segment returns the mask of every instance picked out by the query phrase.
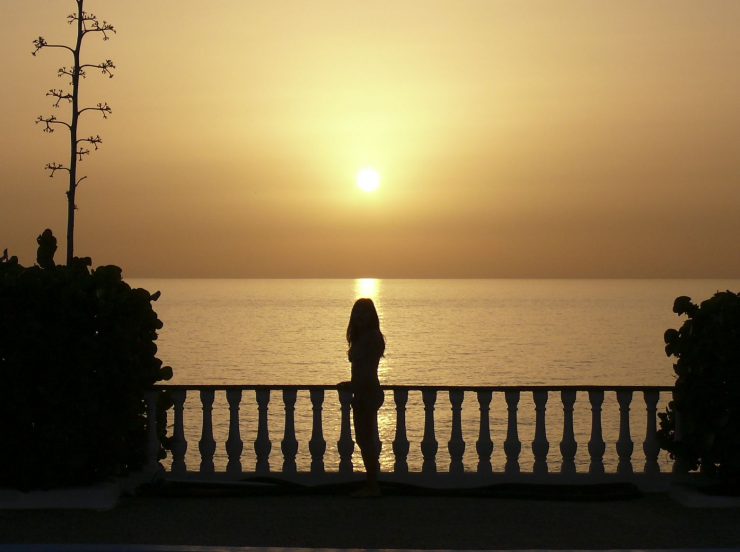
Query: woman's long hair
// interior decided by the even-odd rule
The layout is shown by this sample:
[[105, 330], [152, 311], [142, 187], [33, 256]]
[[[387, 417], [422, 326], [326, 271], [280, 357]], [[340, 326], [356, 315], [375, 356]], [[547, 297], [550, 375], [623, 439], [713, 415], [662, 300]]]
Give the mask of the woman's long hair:
[[368, 353], [373, 353], [379, 357], [384, 356], [385, 344], [385, 339], [380, 329], [380, 324], [378, 315], [374, 304], [372, 300], [368, 298], [360, 298], [354, 304], [351, 313], [349, 323], [347, 329], [346, 336], [349, 347], [348, 352], [348, 358], [352, 361], [353, 346], [362, 340], [364, 345], [368, 348]]

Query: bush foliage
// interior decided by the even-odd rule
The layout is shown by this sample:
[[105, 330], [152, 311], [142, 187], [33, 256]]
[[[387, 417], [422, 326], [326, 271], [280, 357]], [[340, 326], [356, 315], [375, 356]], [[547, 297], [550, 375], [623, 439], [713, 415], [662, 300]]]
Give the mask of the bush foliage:
[[147, 440], [144, 396], [156, 381], [171, 378], [171, 370], [156, 357], [157, 330], [163, 327], [151, 305], [160, 294], [132, 288], [123, 281], [120, 267], [106, 265], [92, 270], [89, 259], [76, 259], [71, 266], [55, 266], [43, 252], [40, 240], [39, 262], [45, 266], [22, 267], [14, 257], [0, 263], [0, 374], [4, 391], [0, 407], [0, 437], [4, 445], [0, 457], [0, 487], [45, 488], [93, 483], [140, 468], [146, 463]]
[[[660, 428], [658, 435], [662, 447], [690, 470], [700, 468], [703, 473], [717, 476], [724, 482], [736, 485], [740, 482], [740, 294], [721, 291], [699, 305], [692, 303], [690, 297], [678, 297], [674, 304], [674, 313], [688, 316], [679, 330], [670, 329], [665, 332], [666, 354], [678, 358], [673, 368], [677, 376], [673, 398], [665, 413], [660, 413]], [[678, 412], [680, 420], [680, 432], [676, 435], [676, 416]]]

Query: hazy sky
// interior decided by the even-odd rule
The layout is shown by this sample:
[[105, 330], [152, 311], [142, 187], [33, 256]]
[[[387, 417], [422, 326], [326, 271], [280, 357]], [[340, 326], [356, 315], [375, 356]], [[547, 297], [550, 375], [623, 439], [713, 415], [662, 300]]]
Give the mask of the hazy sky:
[[[86, 179], [78, 191], [76, 254], [92, 257], [95, 264], [120, 264], [128, 276], [450, 277], [740, 277], [740, 1], [629, 1], [406, 1], [86, 0], [86, 8], [115, 25], [119, 33], [106, 43], [92, 35], [82, 56], [88, 63], [112, 58], [118, 67], [112, 80], [93, 73], [81, 84], [84, 103], [109, 102], [112, 118], [87, 117], [81, 134], [101, 134], [102, 148], [80, 165]], [[42, 167], [49, 161], [66, 161], [67, 138], [61, 130], [47, 136], [33, 121], [38, 115], [56, 113], [44, 92], [64, 84], [55, 69], [70, 62], [61, 50], [48, 49], [32, 58], [32, 40], [41, 34], [50, 42], [72, 39], [64, 17], [75, 9], [73, 0], [0, 0], [0, 35], [4, 77], [0, 92], [0, 245], [29, 265], [35, 260], [35, 236], [50, 226], [59, 239], [58, 262], [64, 259], [66, 207], [64, 174], [50, 180]], [[355, 187], [355, 174], [366, 165], [381, 173], [381, 189], [369, 195]]]

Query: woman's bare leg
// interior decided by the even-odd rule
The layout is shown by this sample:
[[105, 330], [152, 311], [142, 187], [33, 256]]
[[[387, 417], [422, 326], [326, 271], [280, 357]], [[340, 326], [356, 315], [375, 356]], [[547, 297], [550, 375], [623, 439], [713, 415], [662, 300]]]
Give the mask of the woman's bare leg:
[[377, 481], [379, 468], [378, 463], [378, 452], [375, 437], [375, 429], [377, 413], [370, 409], [361, 409], [355, 409], [353, 414], [356, 440], [360, 448], [361, 454], [366, 472], [367, 482], [366, 489], [373, 494], [379, 494], [379, 490]]

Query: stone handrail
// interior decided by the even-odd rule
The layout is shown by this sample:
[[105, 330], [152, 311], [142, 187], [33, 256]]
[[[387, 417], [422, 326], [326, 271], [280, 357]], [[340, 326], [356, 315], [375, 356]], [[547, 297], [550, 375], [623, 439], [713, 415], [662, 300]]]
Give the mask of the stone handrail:
[[[402, 481], [421, 477], [428, 481], [475, 476], [476, 481], [538, 479], [578, 477], [587, 481], [595, 481], [613, 475], [628, 479], [660, 476], [659, 447], [656, 437], [657, 407], [661, 394], [673, 391], [671, 386], [456, 386], [384, 385], [386, 400], [392, 395], [396, 413], [395, 435], [392, 442], [393, 470], [383, 476]], [[167, 475], [174, 477], [186, 476], [239, 478], [245, 475], [274, 475], [320, 481], [327, 476], [348, 477], [356, 472], [351, 459], [355, 448], [352, 438], [351, 409], [351, 392], [333, 385], [157, 385], [147, 399], [149, 419], [157, 418], [157, 394], [167, 390], [173, 404], [173, 422], [170, 437], [171, 466]], [[420, 472], [410, 472], [408, 462], [410, 444], [407, 437], [406, 408], [409, 392], [420, 392], [424, 410], [423, 438], [419, 441], [423, 461]], [[615, 474], [605, 473], [604, 456], [606, 449], [602, 429], [602, 406], [606, 392], [615, 394], [619, 409], [619, 435], [615, 445], [618, 462]], [[340, 406], [337, 472], [327, 473], [324, 461], [327, 449], [322, 412], [326, 392], [337, 392]], [[590, 460], [587, 473], [577, 474], [575, 459], [578, 445], [574, 431], [574, 405], [578, 392], [587, 394], [591, 412], [590, 438], [587, 445]], [[243, 391], [254, 391], [257, 405], [256, 437], [253, 442], [256, 461], [253, 471], [245, 471], [242, 461], [244, 442], [240, 433], [240, 410]], [[186, 468], [185, 459], [188, 443], [185, 437], [184, 408], [187, 395], [198, 393], [202, 415], [198, 447], [201, 460], [197, 472]], [[296, 462], [300, 436], [303, 442], [308, 436], [296, 434], [295, 415], [296, 398], [299, 391], [309, 392], [312, 411], [312, 424], [308, 448], [311, 457], [310, 471], [298, 473]], [[477, 463], [475, 471], [465, 471], [463, 458], [466, 447], [462, 430], [462, 405], [466, 394], [476, 395], [479, 414], [478, 432], [475, 444]], [[534, 405], [534, 438], [530, 445], [534, 462], [532, 472], [522, 472], [519, 461], [522, 445], [519, 435], [519, 402], [522, 394], [531, 394]], [[494, 395], [503, 395], [506, 403], [506, 436], [503, 442], [505, 465], [501, 471], [493, 470], [492, 457], [494, 450], [489, 419], [491, 401]], [[561, 458], [559, 470], [552, 470], [547, 461], [550, 444], [547, 438], [546, 406], [550, 397], [558, 394], [563, 410], [563, 429], [559, 447]], [[228, 436], [223, 443], [228, 459], [225, 470], [217, 471], [213, 461], [217, 445], [213, 429], [213, 404], [216, 391], [224, 393], [228, 404]], [[435, 410], [440, 392], [448, 395], [451, 412], [451, 430], [447, 446], [450, 462], [448, 470], [440, 470], [436, 459], [439, 445], [435, 432]], [[273, 392], [281, 393], [284, 412], [284, 432], [280, 445], [282, 468], [276, 472], [270, 466], [272, 444], [268, 429], [268, 406]], [[641, 394], [646, 409], [645, 434], [642, 443], [642, 469], [634, 470], [633, 463], [634, 446], [630, 429], [630, 407], [636, 393]], [[155, 424], [151, 424], [149, 438], [150, 463], [155, 464], [160, 447]], [[167, 411], [160, 423], [167, 423]]]

